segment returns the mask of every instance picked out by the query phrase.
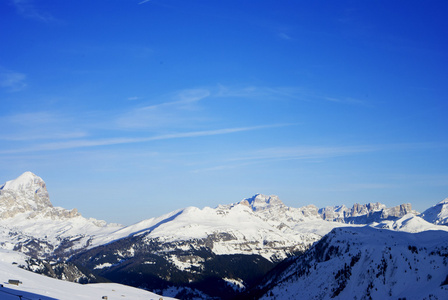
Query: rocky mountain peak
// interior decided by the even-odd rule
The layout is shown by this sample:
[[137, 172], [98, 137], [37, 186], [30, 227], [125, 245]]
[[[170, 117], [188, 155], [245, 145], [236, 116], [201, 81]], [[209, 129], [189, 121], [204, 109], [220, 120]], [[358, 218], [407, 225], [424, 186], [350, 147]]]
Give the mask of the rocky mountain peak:
[[273, 195], [269, 196], [261, 194], [257, 194], [251, 198], [247, 198], [241, 201], [240, 204], [246, 205], [252, 208], [253, 211], [258, 211], [268, 209], [274, 207], [284, 206], [283, 202], [278, 198], [278, 196]]
[[[0, 187], [0, 218], [9, 218], [21, 213], [31, 213], [30, 216], [35, 216], [40, 213], [51, 214], [55, 211], [55, 209], [50, 201], [48, 192], [44, 180], [31, 172], [25, 172], [16, 179], [8, 181]], [[71, 214], [77, 214], [75, 211]]]
[[344, 205], [338, 206], [330, 206], [320, 209], [319, 212], [323, 219], [329, 221], [342, 222], [347, 223], [362, 224], [374, 222], [378, 222], [384, 219], [390, 219], [399, 218], [409, 213], [414, 214], [418, 214], [414, 210], [413, 212], [411, 204], [403, 204], [392, 207], [387, 207], [384, 204], [378, 203], [358, 204], [359, 203], [354, 204], [352, 208], [348, 208]]
[[47, 192], [45, 182], [38, 176], [31, 172], [27, 171], [21, 175], [17, 178], [13, 180], [8, 181], [0, 187], [0, 190], [4, 190], [23, 191], [33, 190], [36, 192], [40, 191], [43, 192]]

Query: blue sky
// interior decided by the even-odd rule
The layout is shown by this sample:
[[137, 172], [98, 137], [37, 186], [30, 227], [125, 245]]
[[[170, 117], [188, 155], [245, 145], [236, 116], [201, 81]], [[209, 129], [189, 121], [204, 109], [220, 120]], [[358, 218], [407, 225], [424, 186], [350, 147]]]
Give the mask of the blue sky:
[[278, 195], [288, 206], [299, 207], [313, 203], [319, 207], [331, 205], [377, 202], [393, 205], [412, 203], [415, 209], [422, 211], [448, 196], [448, 58], [448, 1], [190, 1], [156, 0], [75, 1], [7, 0], [0, 3], [0, 181], [4, 182], [30, 170], [46, 180], [52, 203], [69, 209], [75, 207], [85, 216], [129, 224], [187, 206], [205, 207], [236, 202], [258, 193]]

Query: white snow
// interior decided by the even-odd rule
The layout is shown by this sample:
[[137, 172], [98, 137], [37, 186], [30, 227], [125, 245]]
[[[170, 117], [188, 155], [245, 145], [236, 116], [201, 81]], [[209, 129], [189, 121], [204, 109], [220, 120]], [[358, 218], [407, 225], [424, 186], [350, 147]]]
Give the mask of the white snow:
[[102, 264], [97, 265], [93, 268], [95, 269], [99, 269], [108, 268], [114, 265], [110, 263], [104, 263]]
[[28, 213], [21, 213], [12, 218], [0, 219], [0, 240], [4, 243], [0, 243], [0, 248], [9, 249], [8, 245], [14, 245], [20, 240], [35, 238], [39, 239], [57, 247], [66, 237], [74, 243], [71, 249], [77, 249], [86, 247], [93, 236], [106, 236], [116, 231], [123, 226], [112, 224], [105, 226], [99, 226], [93, 221], [79, 216], [67, 219], [54, 219], [40, 216], [30, 219]]
[[14, 180], [7, 181], [5, 184], [0, 187], [0, 189], [5, 190], [25, 190], [35, 185], [36, 182], [43, 182], [42, 179], [31, 172], [27, 171]]
[[421, 215], [425, 220], [432, 223], [437, 224], [443, 225], [444, 224], [448, 224], [448, 198], [446, 198], [430, 208], [424, 211]]
[[391, 229], [389, 230], [403, 231], [411, 233], [423, 232], [424, 231], [435, 230], [448, 231], [448, 226], [437, 225], [428, 222], [422, 218], [418, 216], [412, 214], [408, 214], [398, 219], [393, 221], [388, 220], [378, 223], [374, 223], [369, 225], [376, 228]]
[[240, 279], [236, 280], [236, 279], [227, 278], [223, 278], [223, 280], [227, 282], [235, 291], [242, 291], [246, 288], [243, 281]]

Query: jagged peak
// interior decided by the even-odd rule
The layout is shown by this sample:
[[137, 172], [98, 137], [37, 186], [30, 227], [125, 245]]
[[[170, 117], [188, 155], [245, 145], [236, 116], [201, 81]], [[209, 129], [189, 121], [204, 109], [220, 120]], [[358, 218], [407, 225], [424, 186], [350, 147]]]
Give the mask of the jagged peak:
[[48, 208], [52, 209], [53, 206], [49, 199], [49, 194], [46, 188], [46, 185], [43, 179], [31, 172], [27, 171], [15, 179], [8, 181], [0, 187], [1, 192], [0, 195], [0, 218], [5, 218], [12, 217], [19, 213], [42, 211]]
[[0, 187], [0, 189], [5, 190], [12, 190], [19, 191], [26, 190], [34, 188], [36, 188], [37, 189], [33, 191], [35, 191], [40, 188], [45, 189], [46, 191], [46, 187], [45, 183], [42, 178], [29, 171], [27, 171], [20, 175], [20, 176], [13, 180], [8, 181]]
[[282, 201], [276, 195], [272, 195], [268, 196], [263, 194], [255, 194], [253, 197], [247, 198], [241, 201], [240, 204], [245, 205], [251, 207], [254, 211], [267, 209], [272, 207], [275, 206], [282, 206], [284, 205]]

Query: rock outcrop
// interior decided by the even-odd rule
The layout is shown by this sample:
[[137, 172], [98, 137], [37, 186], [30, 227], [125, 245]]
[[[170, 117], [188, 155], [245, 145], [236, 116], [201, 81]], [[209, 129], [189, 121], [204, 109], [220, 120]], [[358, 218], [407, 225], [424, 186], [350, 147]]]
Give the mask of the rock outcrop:
[[8, 181], [0, 187], [0, 218], [3, 219], [11, 218], [21, 213], [28, 213], [28, 218], [33, 218], [40, 216], [53, 219], [70, 218], [81, 216], [76, 209], [68, 210], [58, 207], [54, 207], [51, 202], [49, 196], [44, 180], [31, 172], [25, 172], [14, 180]]

